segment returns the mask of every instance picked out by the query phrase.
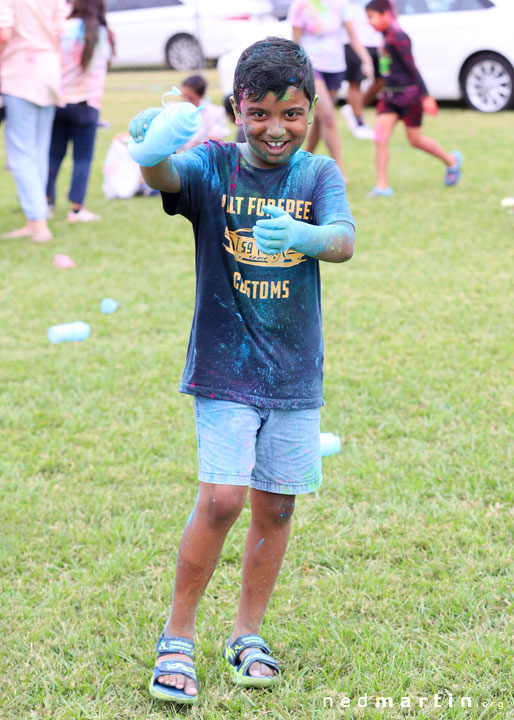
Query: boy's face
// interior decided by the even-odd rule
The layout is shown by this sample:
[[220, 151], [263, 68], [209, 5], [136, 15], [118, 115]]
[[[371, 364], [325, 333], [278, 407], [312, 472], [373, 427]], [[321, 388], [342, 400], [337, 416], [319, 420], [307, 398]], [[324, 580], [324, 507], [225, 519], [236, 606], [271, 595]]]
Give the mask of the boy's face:
[[254, 166], [268, 169], [286, 163], [301, 146], [306, 137], [309, 124], [312, 120], [312, 112], [315, 104], [310, 108], [308, 99], [303, 90], [292, 85], [281, 99], [270, 91], [260, 101], [253, 101], [245, 97], [241, 99], [239, 111], [234, 107], [236, 118], [243, 126], [250, 155], [248, 159]]
[[379, 32], [385, 32], [390, 26], [392, 22], [392, 14], [388, 11], [382, 13], [375, 10], [366, 10], [369, 22], [374, 29]]

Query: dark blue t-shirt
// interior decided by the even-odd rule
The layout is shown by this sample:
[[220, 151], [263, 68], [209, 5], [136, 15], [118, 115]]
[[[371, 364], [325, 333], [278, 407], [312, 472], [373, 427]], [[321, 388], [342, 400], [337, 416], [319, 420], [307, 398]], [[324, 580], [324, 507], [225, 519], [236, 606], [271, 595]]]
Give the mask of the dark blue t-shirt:
[[321, 318], [319, 261], [292, 250], [270, 256], [258, 251], [251, 229], [260, 217], [266, 217], [261, 208], [267, 204], [277, 204], [298, 220], [318, 225], [342, 221], [353, 223], [340, 171], [332, 159], [299, 150], [286, 164], [270, 169], [255, 168], [245, 160], [236, 144], [210, 141], [172, 159], [181, 177], [181, 192], [177, 195], [162, 193], [164, 210], [171, 215], [181, 213], [193, 223], [196, 248], [196, 302], [185, 368], [180, 388], [182, 392], [262, 407], [289, 409], [310, 408], [322, 405], [323, 345]]

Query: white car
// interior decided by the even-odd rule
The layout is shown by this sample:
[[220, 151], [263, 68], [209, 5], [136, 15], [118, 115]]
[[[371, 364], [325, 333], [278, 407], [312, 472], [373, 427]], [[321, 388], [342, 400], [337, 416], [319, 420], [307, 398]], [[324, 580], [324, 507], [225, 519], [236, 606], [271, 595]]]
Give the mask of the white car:
[[439, 100], [463, 99], [468, 106], [483, 112], [495, 112], [514, 106], [514, 0], [396, 0], [400, 25], [411, 38], [415, 61], [431, 94]]
[[267, 0], [106, 0], [108, 24], [116, 37], [116, 52], [112, 66], [150, 66], [166, 64], [176, 70], [189, 70], [202, 67], [206, 61], [216, 61], [224, 51], [240, 41], [241, 37], [252, 36], [254, 40], [272, 34], [279, 22], [273, 15], [273, 5]]

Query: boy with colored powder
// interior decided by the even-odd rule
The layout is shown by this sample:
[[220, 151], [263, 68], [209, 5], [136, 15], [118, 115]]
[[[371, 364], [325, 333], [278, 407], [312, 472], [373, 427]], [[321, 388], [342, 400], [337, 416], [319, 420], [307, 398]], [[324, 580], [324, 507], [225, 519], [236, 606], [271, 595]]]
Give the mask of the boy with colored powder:
[[[258, 632], [284, 557], [296, 495], [314, 491], [322, 484], [319, 438], [323, 353], [321, 322], [319, 261], [343, 262], [352, 258], [355, 231], [340, 170], [332, 159], [301, 151], [316, 100], [312, 65], [299, 45], [283, 38], [270, 38], [253, 44], [242, 53], [235, 71], [233, 105], [237, 123], [245, 128], [245, 144], [209, 142], [184, 153], [164, 158], [157, 165], [141, 169], [147, 184], [161, 191], [164, 209], [169, 215], [182, 214], [193, 223], [196, 247], [196, 302], [186, 364], [180, 390], [194, 395], [198, 443], [200, 490], [179, 547], [171, 612], [157, 646], [158, 660], [149, 686], [153, 697], [180, 703], [196, 702], [199, 693], [193, 661], [193, 643], [196, 609], [217, 564], [226, 535], [241, 512], [250, 486], [251, 521], [245, 544], [239, 609], [223, 655], [237, 684], [262, 688], [277, 683], [281, 670]], [[128, 127], [134, 139], [141, 141], [157, 110], [150, 109], [138, 114]]]
[[384, 41], [380, 51], [379, 65], [381, 74], [385, 82], [385, 88], [377, 104], [378, 115], [375, 130], [376, 185], [367, 197], [390, 197], [394, 193], [388, 182], [389, 141], [395, 126], [399, 119], [403, 120], [410, 145], [426, 152], [442, 160], [446, 164], [445, 185], [450, 186], [457, 184], [460, 178], [462, 162], [462, 154], [455, 150], [450, 153], [446, 151], [433, 139], [424, 135], [421, 128], [423, 111], [434, 116], [438, 109], [434, 98], [429, 95], [424, 82], [416, 66], [412, 54], [410, 37], [398, 26], [395, 9], [391, 0], [372, 0], [365, 5], [369, 21], [373, 28], [383, 34]]

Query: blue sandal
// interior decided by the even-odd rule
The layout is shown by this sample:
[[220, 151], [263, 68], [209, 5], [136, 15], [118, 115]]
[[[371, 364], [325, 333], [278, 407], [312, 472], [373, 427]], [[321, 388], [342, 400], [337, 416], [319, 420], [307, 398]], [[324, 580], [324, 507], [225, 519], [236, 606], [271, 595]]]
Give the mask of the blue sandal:
[[[231, 672], [234, 682], [245, 687], [268, 687], [277, 683], [280, 677], [280, 669], [276, 660], [271, 657], [269, 649], [263, 638], [258, 635], [246, 634], [239, 637], [232, 643], [229, 637], [222, 654], [230, 665]], [[276, 675], [268, 677], [262, 676], [253, 676], [249, 675], [249, 669], [252, 663], [257, 661], [266, 664], [276, 672]], [[254, 648], [255, 650], [247, 654], [241, 662], [238, 662], [241, 652], [247, 648]]]
[[448, 166], [446, 170], [444, 182], [446, 186], [451, 186], [456, 185], [459, 181], [461, 173], [462, 163], [462, 154], [458, 151], [455, 150], [451, 152], [456, 158], [456, 165], [449, 167]]
[[375, 186], [367, 195], [368, 198], [391, 197], [394, 193], [393, 188], [389, 186], [385, 189], [382, 189]]
[[187, 638], [170, 636], [165, 636], [163, 632], [156, 646], [157, 658], [149, 686], [150, 695], [159, 700], [170, 701], [180, 704], [192, 704], [198, 702], [198, 695], [189, 695], [182, 689], [162, 684], [158, 680], [159, 676], [174, 674], [181, 674], [193, 680], [198, 687], [196, 672], [193, 664], [176, 660], [159, 661], [160, 656], [172, 653], [179, 653], [194, 660], [194, 643]]

